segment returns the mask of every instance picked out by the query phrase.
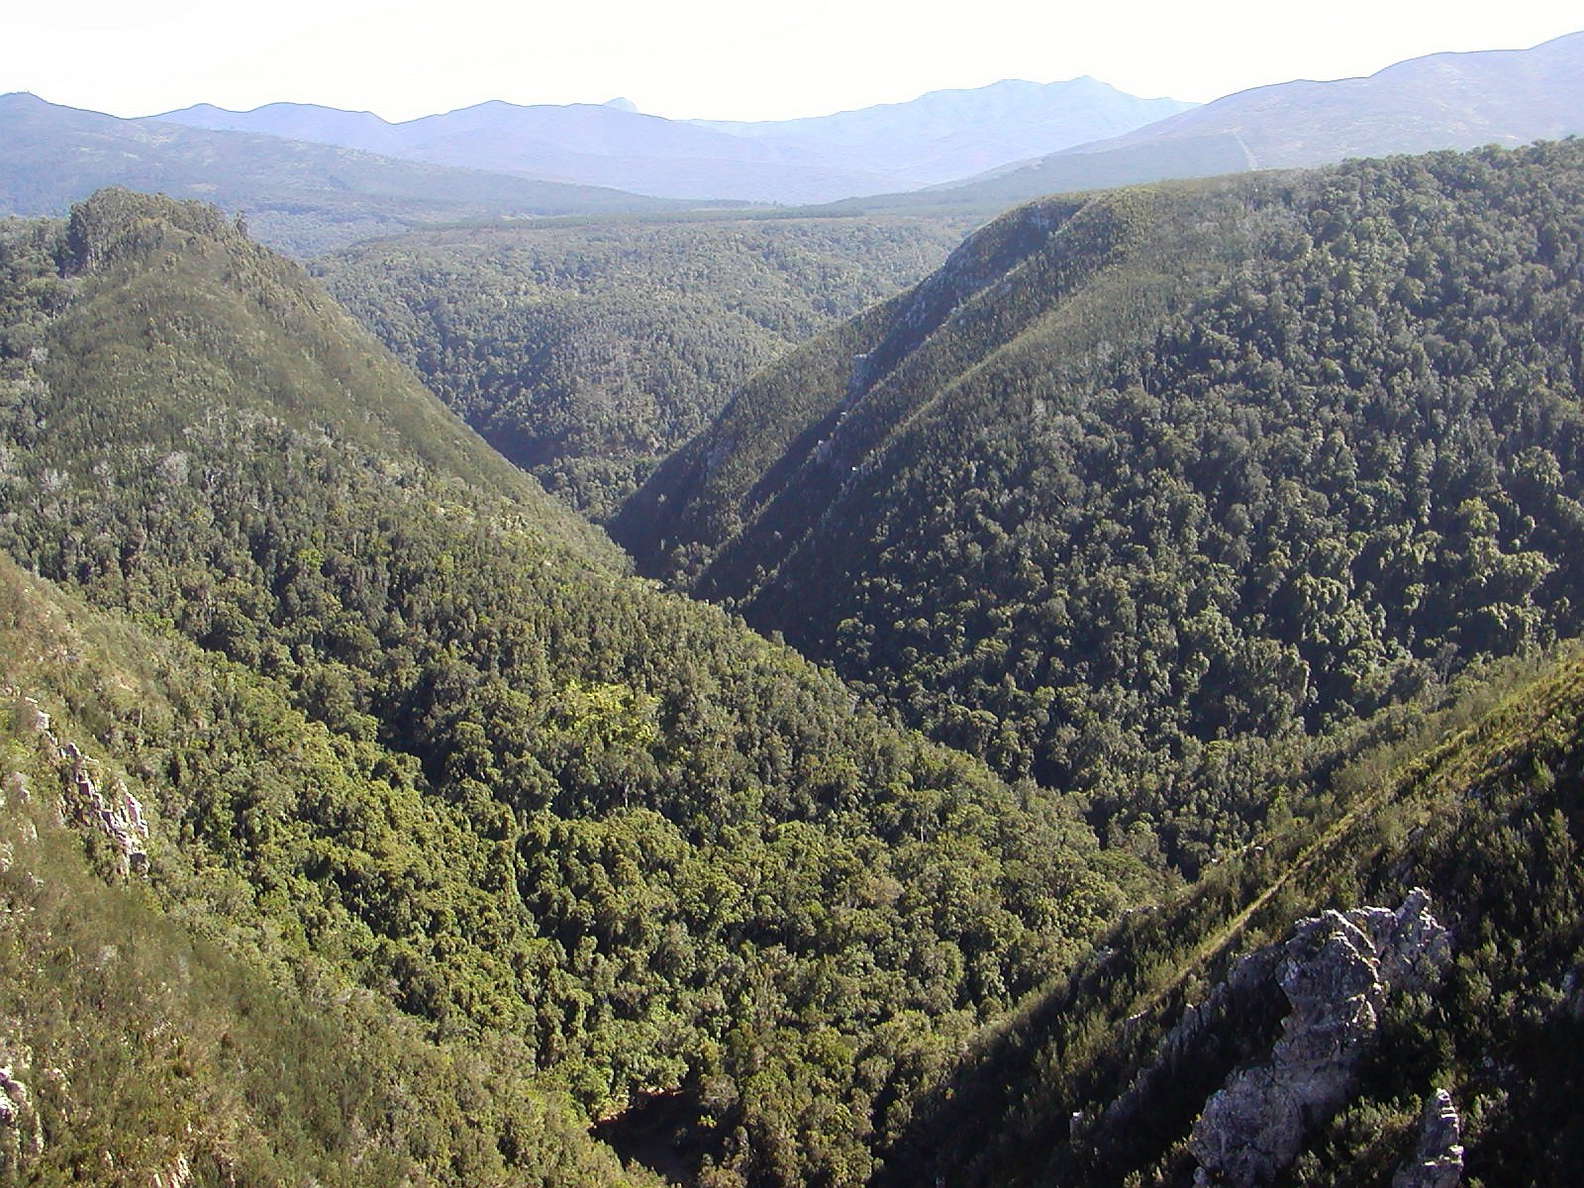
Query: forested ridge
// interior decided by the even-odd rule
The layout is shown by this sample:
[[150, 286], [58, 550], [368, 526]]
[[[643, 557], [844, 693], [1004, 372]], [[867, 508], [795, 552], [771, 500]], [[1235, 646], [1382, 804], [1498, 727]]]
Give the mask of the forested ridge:
[[1574, 140], [1529, 148], [1359, 162], [1326, 170], [1141, 188], [1020, 208], [968, 240], [934, 278], [807, 346], [752, 380], [716, 423], [666, 463], [613, 523], [644, 569], [731, 605], [900, 709], [909, 723], [982, 757], [1005, 775], [1088, 792], [1101, 819], [1147, 846], [1152, 835], [1188, 870], [1261, 817], [1253, 773], [1286, 763], [1297, 742], [1434, 685], [1476, 657], [1517, 653], [1576, 632], [1582, 519], [1579, 421], [1584, 145]]
[[936, 267], [969, 226], [962, 219], [778, 219], [641, 221], [415, 234], [350, 248], [314, 261], [313, 270], [335, 296], [500, 452], [532, 473], [553, 493], [597, 519], [609, 515], [663, 457], [708, 425], [743, 380], [794, 344], [915, 281]]
[[[853, 1183], [869, 1175], [880, 1136], [901, 1131], [915, 1097], [973, 1029], [1078, 957], [1091, 934], [1160, 879], [1131, 857], [1100, 853], [1076, 806], [889, 726], [832, 677], [718, 612], [619, 574], [608, 545], [462, 428], [293, 266], [262, 250], [209, 208], [109, 191], [76, 208], [68, 224], [7, 223], [3, 233], [4, 481], [0, 544], [26, 568], [155, 637], [182, 636], [232, 665], [225, 679], [169, 673], [163, 725], [82, 666], [25, 695], [86, 700], [84, 748], [110, 752], [145, 800], [163, 805], [188, 862], [230, 876], [226, 897], [200, 902], [155, 875], [157, 902], [202, 931], [252, 917], [288, 956], [324, 962], [331, 980], [376, 991], [419, 1023], [426, 1040], [517, 1044], [539, 1080], [596, 1116], [616, 1115], [646, 1094], [672, 1094], [682, 1109], [681, 1158], [712, 1183]], [[305, 731], [328, 747], [330, 771], [301, 770]]]
[[[1576, 1112], [1584, 950], [1578, 851], [1584, 687], [1573, 601], [1584, 512], [1578, 469], [1584, 255], [1584, 146], [1573, 142], [1043, 200], [990, 224], [919, 285], [809, 339], [742, 384], [716, 422], [660, 468], [613, 522], [644, 570], [731, 604], [711, 607], [632, 575], [610, 539], [489, 448], [309, 278], [210, 207], [106, 190], [60, 221], [0, 222], [0, 550], [0, 1044], [0, 1168], [31, 1181], [642, 1184], [664, 1177], [705, 1186], [1192, 1183], [1214, 1091], [1273, 1062], [1292, 976], [1279, 956], [1301, 917], [1374, 944], [1332, 909], [1414, 910], [1425, 980], [1364, 989], [1341, 1104], [1312, 1111], [1281, 1184], [1384, 1182], [1418, 1156], [1426, 1101], [1449, 1095], [1469, 1183], [1566, 1183], [1584, 1145]], [[621, 258], [647, 231], [563, 227], [542, 268]], [[756, 296], [789, 319], [810, 300], [796, 252]], [[677, 236], [675, 260], [736, 275], [743, 259]], [[477, 346], [504, 350], [483, 298], [509, 269], [479, 287]], [[773, 631], [835, 664], [816, 668]]]
[[[486, 876], [490, 859], [455, 807], [426, 795], [410, 758], [335, 734], [289, 707], [279, 687], [239, 666], [84, 603], [0, 559], [0, 757], [0, 1054], [8, 1114], [0, 1138], [0, 1177], [10, 1183], [277, 1183], [509, 1185], [649, 1184], [588, 1138], [580, 1111], [540, 1076], [523, 1041], [504, 1032], [425, 1027], [389, 999], [390, 969], [422, 926], [463, 967], [473, 960], [441, 920], [452, 912], [486, 944], [502, 898]], [[127, 831], [142, 857], [134, 873], [117, 838], [102, 826], [131, 794], [144, 832]], [[113, 807], [104, 819], [82, 799], [84, 774]]]
[[1366, 905], [1396, 905], [1419, 889], [1448, 937], [1447, 966], [1438, 981], [1385, 1000], [1342, 1108], [1310, 1117], [1297, 1158], [1273, 1180], [1284, 1185], [1384, 1184], [1412, 1165], [1425, 1101], [1442, 1089], [1460, 1119], [1456, 1171], [1406, 1183], [1568, 1184], [1584, 1151], [1584, 1120], [1573, 1105], [1584, 1078], [1584, 868], [1579, 861], [1584, 802], [1584, 666], [1575, 646], [1533, 661], [1480, 666], [1438, 693], [1383, 715], [1347, 745], [1348, 759], [1290, 804], [1291, 814], [1185, 891], [1119, 922], [1074, 974], [979, 1036], [952, 1075], [926, 1099], [874, 1183], [1185, 1185], [1196, 1181], [1189, 1133], [1219, 1086], [1264, 1057], [1286, 1004], [1252, 1003], [1247, 988], [1230, 1013], [1215, 998], [1243, 964], [1284, 939], [1298, 918]]

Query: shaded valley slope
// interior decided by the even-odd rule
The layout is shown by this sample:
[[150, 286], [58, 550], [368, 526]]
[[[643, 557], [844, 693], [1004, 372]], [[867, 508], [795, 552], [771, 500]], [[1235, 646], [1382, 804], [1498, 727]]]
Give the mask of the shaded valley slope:
[[[16, 625], [4, 639], [12, 766], [47, 812], [56, 795], [76, 797], [85, 827], [52, 880], [86, 858], [131, 886], [136, 929], [157, 928], [172, 947], [218, 943], [214, 969], [270, 968], [272, 1012], [305, 995], [327, 1038], [365, 1027], [367, 1072], [301, 1061], [346, 1118], [369, 1120], [337, 1147], [321, 1113], [297, 1119], [293, 1098], [243, 1128], [246, 1149], [339, 1174], [390, 1136], [379, 1166], [453, 1184], [532, 1175], [619, 1179], [617, 1166], [578, 1131], [660, 1097], [677, 1105], [672, 1145], [691, 1173], [718, 1184], [858, 1183], [967, 1036], [1081, 955], [1091, 934], [1162, 880], [1129, 855], [1101, 853], [1076, 806], [892, 726], [833, 677], [721, 613], [624, 576], [610, 543], [473, 436], [296, 266], [255, 245], [212, 207], [107, 190], [75, 208], [69, 220], [0, 223], [0, 544], [33, 578], [4, 570]], [[36, 1072], [108, 1051], [188, 1061], [215, 1093], [245, 1102], [258, 1088], [241, 1070], [275, 1056], [265, 1029], [224, 1030], [237, 1002], [196, 987], [192, 1043], [113, 1017], [74, 1049], [71, 998], [37, 1018], [25, 1065]], [[138, 1167], [215, 1163], [238, 1104], [205, 1128], [165, 1098], [130, 1100], [86, 1074], [64, 1096], [40, 1092], [45, 1160], [83, 1149], [50, 1137], [69, 1111], [148, 1124], [159, 1143]], [[389, 1084], [460, 1094], [477, 1126], [406, 1132]], [[68, 972], [85, 960], [117, 995], [145, 973], [100, 945], [97, 922], [52, 956]], [[25, 913], [5, 924], [25, 947], [49, 950]], [[43, 743], [28, 698], [62, 728]], [[295, 1062], [306, 1040], [287, 1027], [280, 1052]], [[46, 633], [27, 616], [68, 620]]]
[[1584, 145], [1571, 141], [1512, 152], [1452, 153], [1042, 201], [1010, 213], [974, 236], [920, 286], [813, 340], [749, 382], [714, 425], [662, 466], [612, 523], [643, 569], [730, 605], [883, 697], [933, 736], [983, 756], [1002, 773], [1093, 793], [1098, 814], [1153, 834], [1190, 870], [1229, 829], [1263, 811], [1247, 799], [1249, 773], [1299, 739], [1415, 693], [1479, 656], [1515, 653], [1577, 631], [1584, 502], [1580, 420]]
[[[1293, 814], [1251, 847], [1228, 857], [1190, 891], [1157, 908], [1133, 914], [1107, 936], [1081, 970], [978, 1039], [947, 1084], [923, 1104], [876, 1184], [1189, 1185], [1203, 1166], [1211, 1183], [1348, 1184], [1569, 1184], [1584, 1153], [1584, 1122], [1572, 1104], [1584, 1081], [1584, 891], [1584, 668], [1574, 648], [1538, 663], [1498, 665], [1453, 685], [1438, 702], [1391, 714], [1380, 741], [1292, 802]], [[1269, 1095], [1230, 1108], [1239, 1085], [1263, 1081]]]
[[634, 490], [660, 460], [710, 423], [742, 381], [788, 348], [933, 271], [969, 227], [962, 219], [856, 218], [604, 222], [577, 226], [437, 232], [378, 241], [317, 259], [312, 269], [333, 294], [495, 447], [585, 514], [603, 518]]

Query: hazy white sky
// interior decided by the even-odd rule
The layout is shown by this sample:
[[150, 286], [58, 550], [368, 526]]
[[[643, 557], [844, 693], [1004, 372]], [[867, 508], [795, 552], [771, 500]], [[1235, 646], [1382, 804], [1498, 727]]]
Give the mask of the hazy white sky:
[[773, 5], [746, 0], [605, 0], [601, 2], [289, 0], [260, 4], [190, 0], [4, 0], [0, 14], [0, 91], [31, 90], [52, 101], [131, 117], [205, 101], [240, 109], [282, 99], [374, 111], [389, 119], [406, 119], [494, 98], [520, 103], [598, 102], [625, 94], [647, 112], [674, 117], [783, 118], [911, 98], [932, 88], [977, 86], [1009, 76], [1049, 82], [1087, 73], [1136, 94], [1202, 100], [1268, 82], [1365, 74], [1407, 57], [1445, 50], [1522, 48], [1584, 27], [1580, 0], [1337, 0], [1285, 4], [1278, 0], [1131, 0], [1123, 3], [1052, 0], [793, 0]]

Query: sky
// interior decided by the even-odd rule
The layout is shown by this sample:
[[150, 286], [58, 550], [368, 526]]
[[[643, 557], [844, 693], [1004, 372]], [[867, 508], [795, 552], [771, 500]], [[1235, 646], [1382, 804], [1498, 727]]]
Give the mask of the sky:
[[1264, 83], [1367, 74], [1402, 59], [1445, 50], [1523, 48], [1584, 27], [1584, 7], [1576, 0], [1338, 0], [1292, 5], [1263, 0], [1133, 0], [1118, 4], [1053, 0], [796, 0], [773, 6], [746, 0], [601, 0], [597, 3], [477, 0], [276, 0], [264, 5], [192, 0], [7, 0], [0, 15], [0, 92], [29, 90], [52, 102], [128, 116], [152, 114], [203, 101], [239, 110], [281, 100], [374, 111], [389, 120], [408, 119], [496, 98], [518, 103], [598, 102], [628, 96], [644, 111], [675, 118], [780, 119], [910, 99], [926, 91], [1020, 77], [1046, 83], [1088, 74], [1137, 95], [1203, 100]]

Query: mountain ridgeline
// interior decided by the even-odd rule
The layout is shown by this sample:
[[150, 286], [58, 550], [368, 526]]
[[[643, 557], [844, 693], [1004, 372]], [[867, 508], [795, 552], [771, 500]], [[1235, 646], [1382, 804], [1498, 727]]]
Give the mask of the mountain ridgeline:
[[[358, 1161], [431, 1183], [616, 1181], [620, 1169], [578, 1129], [594, 1116], [625, 1145], [652, 1104], [670, 1121], [669, 1169], [716, 1184], [858, 1183], [971, 1032], [1073, 962], [1115, 913], [1163, 881], [1131, 856], [1100, 852], [1077, 806], [891, 726], [831, 676], [724, 615], [622, 574], [609, 543], [473, 436], [294, 265], [255, 245], [213, 208], [110, 190], [75, 208], [69, 221], [0, 223], [0, 544], [31, 576], [6, 569], [7, 788], [84, 825], [76, 847], [25, 816], [6, 827], [56, 838], [57, 853], [19, 851], [47, 886], [80, 883], [83, 859], [131, 884], [127, 927], [158, 930], [174, 962], [189, 944], [221, 946], [201, 963], [219, 979], [268, 975], [267, 1018], [288, 1018], [299, 1000], [330, 1038], [350, 1028], [365, 1071], [328, 1066], [298, 1030], [281, 1033], [282, 1074], [345, 1096], [346, 1136], [245, 1070], [274, 1056], [268, 1019], [233, 1029], [225, 1020], [252, 1006], [193, 988], [193, 1031], [81, 1035], [84, 1001], [67, 995], [6, 1007], [32, 1083], [119, 1051], [191, 1073], [224, 1108], [208, 1117], [139, 1098], [123, 1077], [69, 1076], [34, 1094], [42, 1135], [19, 1158], [77, 1160], [98, 1130], [70, 1138], [71, 1119], [148, 1118], [150, 1143], [130, 1164], [153, 1174], [181, 1157], [222, 1177], [261, 1184], [282, 1161], [355, 1181]], [[100, 919], [59, 947], [26, 926], [29, 882], [6, 883], [11, 935], [65, 967], [90, 959], [106, 995], [135, 998], [148, 966], [119, 958]], [[472, 1119], [405, 1131], [390, 1085], [464, 1096]], [[19, 987], [51, 981], [23, 960]]]
[[855, 210], [998, 209], [1042, 195], [1265, 169], [1321, 165], [1353, 158], [1497, 145], [1508, 147], [1584, 133], [1584, 35], [1581, 31], [1527, 49], [1434, 54], [1397, 63], [1367, 77], [1283, 82], [1238, 92], [1125, 133], [991, 169], [981, 176], [908, 194], [854, 199], [839, 206]]
[[232, 213], [245, 215], [255, 236], [281, 250], [305, 256], [426, 225], [530, 216], [636, 213], [683, 209], [687, 204], [610, 190], [395, 159], [343, 147], [110, 116], [49, 103], [28, 93], [0, 94], [0, 215], [63, 215], [73, 203], [104, 187], [118, 186], [213, 202]]
[[741, 382], [786, 349], [932, 272], [968, 229], [961, 219], [768, 219], [637, 222], [419, 233], [357, 246], [316, 260], [312, 269], [333, 294], [504, 456], [531, 471], [549, 490], [596, 519], [609, 515], [663, 458], [709, 424]]
[[1250, 777], [1294, 743], [1433, 685], [1476, 657], [1517, 653], [1580, 630], [1576, 593], [1584, 544], [1580, 339], [1584, 289], [1584, 144], [1571, 141], [1518, 150], [1390, 159], [1304, 173], [1167, 185], [1030, 204], [971, 237], [931, 279], [806, 345], [746, 385], [713, 426], [662, 466], [612, 523], [643, 569], [730, 606], [877, 694], [934, 737], [982, 756], [1005, 776], [1086, 791], [1114, 839], [1156, 840], [1187, 870], [1262, 815]]
[[1584, 130], [1578, 110], [1584, 99], [1584, 31], [1559, 37], [1528, 49], [1434, 54], [1398, 62], [1367, 77], [1323, 81], [1297, 80], [1241, 91], [1143, 128], [1079, 148], [1077, 155], [1210, 136], [1235, 136], [1248, 152], [1250, 168], [1263, 169], [1321, 165], [1347, 157], [1475, 148], [1491, 144], [1513, 148], [1537, 139], [1558, 139]]
[[[1003, 215], [946, 254], [949, 224], [798, 218], [459, 230], [370, 244], [318, 268], [365, 324], [216, 207], [106, 189], [56, 219], [0, 221], [0, 1181], [608, 1186], [1257, 1185], [1572, 1183], [1584, 1151], [1584, 675], [1577, 590], [1584, 571], [1584, 142], [1565, 141], [1047, 198]], [[640, 481], [609, 522], [630, 556], [566, 503], [603, 514]], [[872, 295], [929, 271], [908, 290], [832, 324]], [[559, 486], [557, 499], [473, 428]], [[645, 478], [663, 448], [715, 418]]]
[[[1584, 1119], [1573, 1105], [1584, 1082], [1584, 754], [1584, 667], [1575, 648], [1542, 661], [1482, 667], [1477, 680], [1455, 680], [1437, 703], [1390, 715], [1392, 742], [1370, 747], [1291, 804], [1295, 814], [1159, 908], [1128, 915], [1072, 976], [980, 1036], [949, 1078], [923, 1103], [874, 1182], [883, 1188], [924, 1183], [1005, 1185], [1198, 1184], [1201, 1167], [1211, 1183], [1317, 1185], [1571, 1184], [1584, 1151]], [[1264, 1084], [1269, 1092], [1237, 1101], [1240, 1086]]]
[[664, 119], [620, 103], [523, 106], [497, 101], [391, 124], [372, 114], [283, 102], [239, 113], [204, 104], [155, 117], [158, 121], [209, 129], [263, 133], [435, 164], [517, 174], [675, 198], [783, 202], [816, 202], [953, 181], [1000, 165], [1115, 135], [1190, 109], [1193, 105], [1169, 99], [1140, 99], [1089, 77], [1047, 84], [1008, 80], [980, 88], [931, 92], [914, 100], [801, 119], [753, 122]]

